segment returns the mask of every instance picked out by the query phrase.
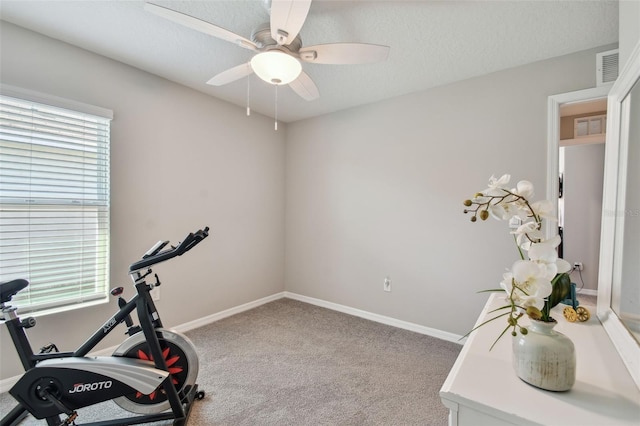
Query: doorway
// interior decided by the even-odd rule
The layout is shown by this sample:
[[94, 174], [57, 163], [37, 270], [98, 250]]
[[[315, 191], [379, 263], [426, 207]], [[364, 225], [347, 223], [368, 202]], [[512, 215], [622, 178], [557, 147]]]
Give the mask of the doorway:
[[550, 96], [548, 105], [547, 199], [553, 202], [558, 223], [546, 224], [545, 233], [547, 239], [558, 234], [562, 234], [561, 256], [571, 264], [581, 264], [571, 274], [571, 280], [575, 283], [581, 294], [590, 295], [597, 295], [597, 290], [601, 217], [602, 211], [602, 186], [604, 166], [604, 136], [606, 128], [606, 110], [607, 96], [610, 86]]

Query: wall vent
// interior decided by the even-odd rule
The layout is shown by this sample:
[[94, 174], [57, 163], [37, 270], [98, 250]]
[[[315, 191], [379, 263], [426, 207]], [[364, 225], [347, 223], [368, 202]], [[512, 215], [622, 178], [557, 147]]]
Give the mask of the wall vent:
[[619, 49], [598, 53], [596, 56], [596, 81], [598, 86], [608, 85], [614, 83], [618, 76], [618, 72], [619, 66], [618, 67]]

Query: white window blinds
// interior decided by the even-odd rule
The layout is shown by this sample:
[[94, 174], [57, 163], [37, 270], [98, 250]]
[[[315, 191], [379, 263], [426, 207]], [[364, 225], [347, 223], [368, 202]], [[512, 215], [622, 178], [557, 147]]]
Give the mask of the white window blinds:
[[20, 312], [39, 311], [107, 299], [109, 277], [109, 161], [110, 119], [1, 95], [0, 100], [0, 281], [23, 277], [31, 283], [13, 299], [12, 305], [19, 307]]

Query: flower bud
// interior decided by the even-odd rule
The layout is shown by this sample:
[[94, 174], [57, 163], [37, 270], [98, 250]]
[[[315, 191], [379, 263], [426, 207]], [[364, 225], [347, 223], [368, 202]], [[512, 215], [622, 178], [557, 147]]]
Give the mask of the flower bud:
[[484, 196], [484, 194], [479, 192], [475, 194], [474, 197], [475, 198], [479, 198]]
[[528, 329], [524, 327], [523, 326], [520, 330], [521, 334], [523, 335], [527, 335], [528, 333]]
[[539, 309], [534, 306], [528, 306], [526, 310], [527, 315], [531, 318], [536, 320], [540, 320], [542, 317], [542, 313]]
[[476, 222], [477, 219], [476, 216], [473, 216], [470, 218], [471, 222]]
[[512, 330], [511, 335], [515, 337], [517, 334], [514, 330], [513, 332]]
[[467, 205], [467, 207], [472, 205], [472, 201], [468, 199], [466, 201], [465, 199], [463, 203], [466, 207]]
[[489, 217], [489, 212], [486, 210], [481, 210], [479, 214], [481, 219], [484, 221], [485, 220]]

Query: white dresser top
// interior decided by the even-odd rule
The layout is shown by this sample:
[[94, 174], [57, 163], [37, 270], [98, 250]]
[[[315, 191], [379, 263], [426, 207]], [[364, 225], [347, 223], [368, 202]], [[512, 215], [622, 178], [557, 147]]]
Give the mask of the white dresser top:
[[[576, 383], [569, 392], [552, 392], [539, 389], [525, 383], [518, 378], [513, 370], [510, 329], [490, 352], [490, 346], [506, 325], [506, 319], [500, 318], [479, 328], [471, 334], [441, 389], [440, 396], [448, 407], [451, 403], [458, 404], [503, 420], [508, 423], [527, 425], [596, 426], [623, 425], [640, 425], [640, 393], [600, 323], [595, 315], [595, 306], [583, 305], [591, 312], [591, 319], [586, 322], [569, 323], [562, 315], [562, 309], [565, 305], [559, 304], [551, 313], [558, 322], [555, 330], [571, 338], [575, 345], [577, 362]], [[478, 320], [478, 324], [502, 312], [487, 314], [493, 309], [505, 305], [503, 293], [496, 293], [491, 296]], [[523, 319], [521, 325], [528, 325], [528, 319]]]

